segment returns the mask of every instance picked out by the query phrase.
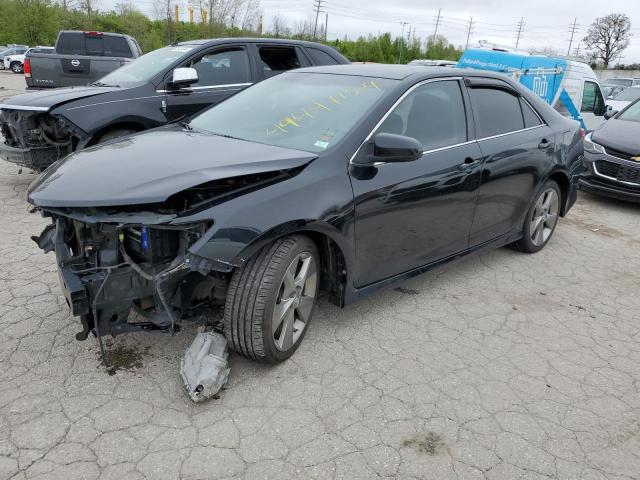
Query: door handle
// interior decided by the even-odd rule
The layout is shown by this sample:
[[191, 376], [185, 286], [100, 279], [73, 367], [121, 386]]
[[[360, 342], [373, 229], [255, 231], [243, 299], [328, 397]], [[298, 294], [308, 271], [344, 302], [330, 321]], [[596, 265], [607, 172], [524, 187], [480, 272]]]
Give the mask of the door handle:
[[480, 159], [475, 159], [470, 157], [466, 157], [468, 158], [465, 158], [463, 163], [460, 165], [460, 169], [463, 170], [470, 171], [474, 168], [480, 164]]
[[544, 149], [548, 148], [551, 144], [546, 138], [543, 138], [539, 144], [538, 147], [540, 149]]

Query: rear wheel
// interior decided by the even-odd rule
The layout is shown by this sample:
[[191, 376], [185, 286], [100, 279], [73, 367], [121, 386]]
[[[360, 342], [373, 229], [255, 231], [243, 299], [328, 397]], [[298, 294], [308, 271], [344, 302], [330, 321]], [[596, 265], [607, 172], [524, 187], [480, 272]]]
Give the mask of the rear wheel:
[[232, 349], [245, 356], [260, 361], [275, 363], [285, 360], [293, 354], [301, 343], [310, 323], [316, 298], [319, 281], [319, 256], [315, 244], [306, 236], [296, 235], [283, 238], [264, 248], [243, 266], [235, 271], [230, 282], [226, 299], [224, 319], [224, 333]]
[[19, 62], [12, 62], [10, 66], [11, 70], [16, 74], [22, 74], [23, 72], [23, 65]]
[[549, 180], [544, 184], [542, 188], [535, 197], [526, 217], [523, 232], [523, 238], [514, 243], [514, 247], [519, 250], [529, 253], [534, 253], [544, 248], [554, 233], [558, 220], [560, 209], [561, 193], [558, 185], [554, 180]]

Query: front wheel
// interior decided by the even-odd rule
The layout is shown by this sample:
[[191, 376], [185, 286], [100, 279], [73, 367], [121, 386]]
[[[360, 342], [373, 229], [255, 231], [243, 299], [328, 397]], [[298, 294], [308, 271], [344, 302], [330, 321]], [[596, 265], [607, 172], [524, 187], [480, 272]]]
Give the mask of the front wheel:
[[533, 202], [527, 214], [523, 230], [523, 238], [514, 243], [514, 247], [519, 250], [529, 253], [534, 253], [544, 248], [551, 238], [555, 230], [557, 224], [560, 211], [560, 207], [561, 193], [558, 184], [552, 180], [548, 180], [534, 198]]
[[23, 66], [22, 64], [18, 62], [15, 62], [10, 65], [11, 70], [16, 74], [22, 74], [23, 72]]
[[260, 361], [274, 363], [284, 361], [294, 353], [300, 344], [310, 324], [318, 289], [320, 266], [318, 251], [313, 241], [306, 236], [296, 235], [282, 238], [264, 248], [243, 266], [234, 272], [228, 288], [224, 316], [224, 333], [232, 349], [244, 356]]

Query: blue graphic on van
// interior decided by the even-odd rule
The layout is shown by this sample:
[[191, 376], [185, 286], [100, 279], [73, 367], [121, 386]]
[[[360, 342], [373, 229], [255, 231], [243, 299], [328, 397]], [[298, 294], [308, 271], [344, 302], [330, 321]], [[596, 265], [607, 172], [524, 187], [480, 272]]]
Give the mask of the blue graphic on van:
[[528, 88], [549, 104], [553, 104], [562, 82], [563, 77], [567, 67], [567, 62], [561, 59], [538, 56], [521, 55], [512, 53], [491, 50], [471, 49], [464, 52], [457, 66], [461, 68], [470, 68], [500, 72], [507, 74]]

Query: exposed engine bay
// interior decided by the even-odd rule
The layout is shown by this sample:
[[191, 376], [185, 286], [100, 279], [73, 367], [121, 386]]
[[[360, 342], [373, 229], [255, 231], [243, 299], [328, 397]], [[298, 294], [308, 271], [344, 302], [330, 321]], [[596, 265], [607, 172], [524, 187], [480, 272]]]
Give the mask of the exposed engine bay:
[[2, 136], [2, 145], [0, 145], [0, 152], [5, 159], [13, 163], [38, 171], [42, 170], [55, 161], [71, 153], [75, 149], [74, 138], [71, 126], [61, 118], [39, 111], [13, 110], [1, 109], [0, 114], [0, 129]]
[[[98, 337], [142, 330], [162, 330], [174, 334], [185, 321], [203, 320], [214, 318], [213, 309], [224, 304], [227, 281], [226, 275], [212, 270], [206, 260], [190, 253], [187, 249], [211, 227], [211, 221], [180, 226], [158, 225], [149, 226], [100, 223], [89, 223], [57, 216], [35, 241], [46, 251], [55, 251], [63, 291], [72, 314], [80, 317], [84, 329], [75, 336], [80, 340], [86, 339], [90, 331], [94, 331]], [[130, 322], [132, 309], [142, 321]]]

